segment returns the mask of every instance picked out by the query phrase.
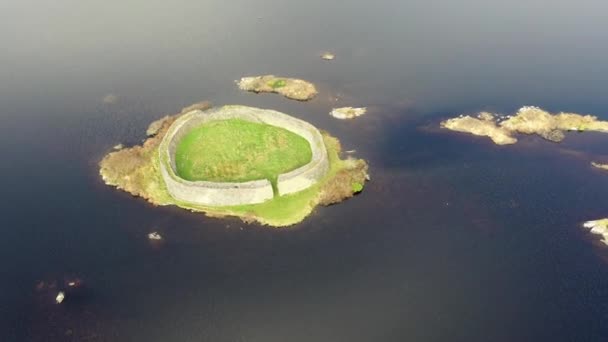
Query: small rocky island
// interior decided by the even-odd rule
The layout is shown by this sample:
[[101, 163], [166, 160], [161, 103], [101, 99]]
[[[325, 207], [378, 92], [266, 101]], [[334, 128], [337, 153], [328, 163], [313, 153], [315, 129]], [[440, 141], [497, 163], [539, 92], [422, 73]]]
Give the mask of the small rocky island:
[[301, 221], [318, 205], [328, 205], [340, 202], [362, 191], [365, 182], [369, 179], [367, 162], [360, 159], [340, 159], [341, 146], [337, 139], [305, 122], [279, 112], [244, 106], [225, 106], [214, 109], [207, 103], [200, 103], [193, 107], [185, 108], [181, 113], [167, 116], [152, 123], [147, 132], [149, 137], [142, 145], [111, 152], [100, 161], [100, 173], [105, 183], [146, 199], [156, 205], [174, 205], [214, 217], [235, 216], [246, 222], [256, 221], [263, 224], [279, 227], [292, 225]]
[[561, 142], [565, 137], [564, 131], [575, 131], [582, 132], [587, 131], [608, 132], [608, 122], [598, 120], [595, 116], [561, 112], [556, 114], [552, 114], [538, 107], [527, 106], [521, 108], [513, 115], [503, 116], [486, 112], [482, 112], [475, 116], [464, 115], [441, 122], [441, 127], [455, 131], [468, 133], [479, 136], [489, 137], [495, 144], [502, 145], [513, 144], [517, 142], [516, 134], [535, 134], [547, 140], [554, 142]]
[[335, 55], [332, 53], [329, 52], [325, 52], [321, 54], [321, 58], [324, 60], [330, 61], [335, 59]]
[[309, 101], [317, 95], [316, 87], [310, 82], [299, 79], [282, 77], [278, 77], [273, 75], [263, 75], [265, 76], [244, 77], [237, 81], [239, 88], [246, 91], [258, 93], [278, 93], [290, 99], [301, 101]]
[[334, 108], [330, 113], [330, 115], [336, 118], [341, 119], [352, 119], [359, 116], [363, 115], [367, 113], [367, 108], [365, 107], [358, 107], [360, 108], [352, 107], [342, 107], [340, 108]]
[[[517, 141], [516, 134], [535, 134], [551, 142], [561, 142], [565, 137], [565, 132], [572, 131], [581, 132], [592, 131], [608, 133], [608, 121], [601, 121], [595, 116], [561, 112], [554, 115], [537, 107], [527, 106], [521, 108], [513, 115], [506, 116], [485, 112], [481, 112], [474, 116], [464, 115], [441, 122], [441, 127], [454, 131], [468, 133], [475, 135], [488, 137], [497, 145], [515, 144]], [[608, 245], [608, 218], [604, 219], [588, 221], [583, 224], [584, 228], [589, 229], [592, 234], [600, 235], [602, 243]], [[590, 162], [593, 167], [603, 170], [608, 170], [608, 164], [595, 162]]]
[[[589, 229], [590, 233], [601, 236], [600, 240], [603, 244], [608, 245], [608, 217], [603, 219], [587, 221], [583, 225], [584, 228]], [[591, 165], [596, 168], [601, 170], [608, 171], [608, 164], [595, 162], [591, 162]]]

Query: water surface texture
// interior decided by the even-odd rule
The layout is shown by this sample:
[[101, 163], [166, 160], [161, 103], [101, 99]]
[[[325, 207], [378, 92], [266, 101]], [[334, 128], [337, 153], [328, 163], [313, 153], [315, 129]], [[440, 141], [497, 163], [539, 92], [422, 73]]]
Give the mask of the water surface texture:
[[[607, 4], [599, 1], [376, 1], [142, 1], [5, 1], [0, 4], [0, 180], [3, 201], [0, 207], [0, 341], [239, 341], [258, 342], [477, 341], [605, 341], [608, 334], [608, 253], [580, 228], [582, 221], [608, 216], [608, 174], [591, 169], [589, 160], [606, 154], [608, 135], [570, 133], [561, 145], [526, 136], [516, 145], [499, 148], [486, 139], [438, 130], [439, 120], [466, 112], [488, 110], [509, 113], [524, 105], [537, 105], [549, 110], [591, 113], [608, 120]], [[117, 143], [140, 144], [149, 122], [199, 100], [211, 100], [215, 105], [240, 104], [278, 110], [302, 118], [340, 138], [344, 147], [370, 162], [372, 180], [359, 197], [318, 211], [295, 228], [279, 230], [244, 224], [235, 219], [213, 219], [171, 207], [157, 208], [101, 183], [96, 163]], [[302, 78], [317, 84], [320, 94], [309, 103], [294, 102], [277, 95], [243, 93], [232, 82], [243, 76], [269, 73]], [[371, 112], [350, 122], [328, 116], [332, 107], [369, 106]], [[60, 306], [53, 302], [59, 287], [73, 277], [83, 280], [82, 288], [68, 295]], [[146, 236], [156, 230], [166, 238], [161, 245], [150, 244]], [[334, 62], [320, 60], [323, 50], [337, 54]], [[41, 280], [58, 288], [36, 290]]]

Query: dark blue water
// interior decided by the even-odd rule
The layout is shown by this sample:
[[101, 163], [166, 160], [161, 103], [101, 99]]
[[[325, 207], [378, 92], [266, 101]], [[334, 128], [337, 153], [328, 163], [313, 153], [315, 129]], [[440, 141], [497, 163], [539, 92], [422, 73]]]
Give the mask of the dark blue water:
[[[525, 136], [517, 145], [500, 147], [480, 138], [438, 130], [441, 118], [482, 110], [510, 112], [523, 105], [594, 114], [608, 120], [606, 41], [608, 29], [604, 16], [607, 6], [597, 1], [512, 1], [498, 4], [478, 1], [347, 2], [231, 1], [153, 3], [138, 0], [125, 4], [67, 1], [30, 4], [10, 0], [0, 4], [0, 129], [0, 219], [0, 341], [506, 341], [605, 341], [608, 334], [608, 252], [580, 228], [582, 221], [608, 216], [608, 175], [590, 167], [589, 160], [607, 158], [608, 135], [569, 133], [565, 142], [558, 145]], [[199, 100], [276, 109], [304, 119], [340, 138], [344, 147], [370, 162], [372, 180], [360, 196], [336, 206], [318, 209], [308, 220], [292, 228], [278, 230], [228, 219], [213, 219], [170, 207], [158, 208], [102, 184], [96, 163], [117, 143], [138, 144], [150, 121]], [[274, 96], [241, 93], [232, 82], [241, 76], [266, 73], [302, 77], [317, 84], [321, 94], [311, 102], [301, 103]], [[327, 114], [334, 105], [370, 105], [371, 113], [352, 121], [338, 121]], [[68, 292], [64, 304], [54, 305], [56, 292], [77, 277], [83, 286]], [[166, 238], [161, 245], [150, 244], [145, 235], [156, 229]], [[327, 49], [337, 54], [337, 60], [325, 63], [317, 55]], [[103, 103], [107, 94], [116, 94], [116, 103]]]

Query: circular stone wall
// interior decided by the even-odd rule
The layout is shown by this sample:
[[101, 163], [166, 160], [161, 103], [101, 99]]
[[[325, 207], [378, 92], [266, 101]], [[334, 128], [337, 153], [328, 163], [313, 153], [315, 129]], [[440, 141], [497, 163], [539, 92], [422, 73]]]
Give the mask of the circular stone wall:
[[224, 206], [261, 203], [273, 198], [273, 189], [269, 180], [258, 180], [246, 182], [224, 182], [188, 181], [179, 177], [175, 162], [175, 153], [178, 143], [190, 130], [210, 121], [238, 119], [280, 127], [290, 131], [306, 139], [310, 145], [312, 153], [311, 161], [307, 164], [289, 172], [278, 175], [277, 183], [278, 196], [300, 191], [310, 187], [326, 174], [329, 168], [329, 163], [326, 149], [322, 136], [316, 128], [306, 122], [276, 111], [243, 106], [225, 106], [220, 108], [203, 111], [197, 110], [186, 113], [174, 122], [163, 139], [159, 149], [160, 165], [161, 173], [170, 194], [177, 200], [192, 204], [211, 206]]

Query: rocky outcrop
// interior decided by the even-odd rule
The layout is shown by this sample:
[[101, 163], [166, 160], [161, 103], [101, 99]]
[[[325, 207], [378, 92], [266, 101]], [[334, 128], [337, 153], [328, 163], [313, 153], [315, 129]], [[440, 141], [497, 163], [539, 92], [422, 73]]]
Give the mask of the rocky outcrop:
[[583, 224], [583, 227], [589, 229], [589, 231], [593, 234], [600, 235], [601, 237], [601, 242], [607, 245], [608, 245], [608, 218], [603, 219], [588, 221]]
[[594, 167], [599, 169], [608, 171], [608, 164], [606, 164], [595, 162], [591, 162], [591, 165]]
[[312, 83], [299, 79], [282, 77], [278, 77], [273, 75], [263, 75], [265, 76], [244, 77], [237, 81], [239, 88], [246, 91], [258, 93], [278, 93], [288, 98], [300, 101], [307, 101], [316, 96], [317, 92], [316, 88]]
[[552, 114], [537, 107], [528, 106], [520, 108], [513, 116], [502, 116], [485, 112], [479, 113], [477, 118], [468, 115], [446, 120], [441, 123], [441, 127], [456, 131], [470, 133], [476, 135], [490, 137], [496, 144], [503, 145], [517, 143], [516, 134], [535, 134], [549, 141], [560, 142], [565, 138], [564, 131], [589, 131], [608, 132], [608, 122], [598, 120], [595, 116], [561, 112], [557, 114]]
[[353, 107], [342, 107], [340, 108], [334, 108], [330, 113], [330, 115], [336, 118], [341, 119], [350, 119], [366, 114], [368, 108], [364, 107], [357, 108]]
[[330, 61], [335, 59], [335, 55], [332, 53], [329, 52], [325, 52], [321, 54], [321, 58], [324, 60]]
[[148, 239], [150, 240], [154, 240], [159, 241], [163, 239], [163, 237], [157, 232], [152, 232], [148, 234]]
[[513, 144], [517, 142], [517, 139], [512, 136], [510, 132], [501, 127], [497, 126], [495, 122], [493, 121], [481, 119], [469, 116], [462, 116], [464, 117], [455, 118], [447, 120], [441, 123], [441, 127], [454, 131], [469, 133], [479, 136], [486, 136], [492, 139], [495, 144], [502, 145]]

